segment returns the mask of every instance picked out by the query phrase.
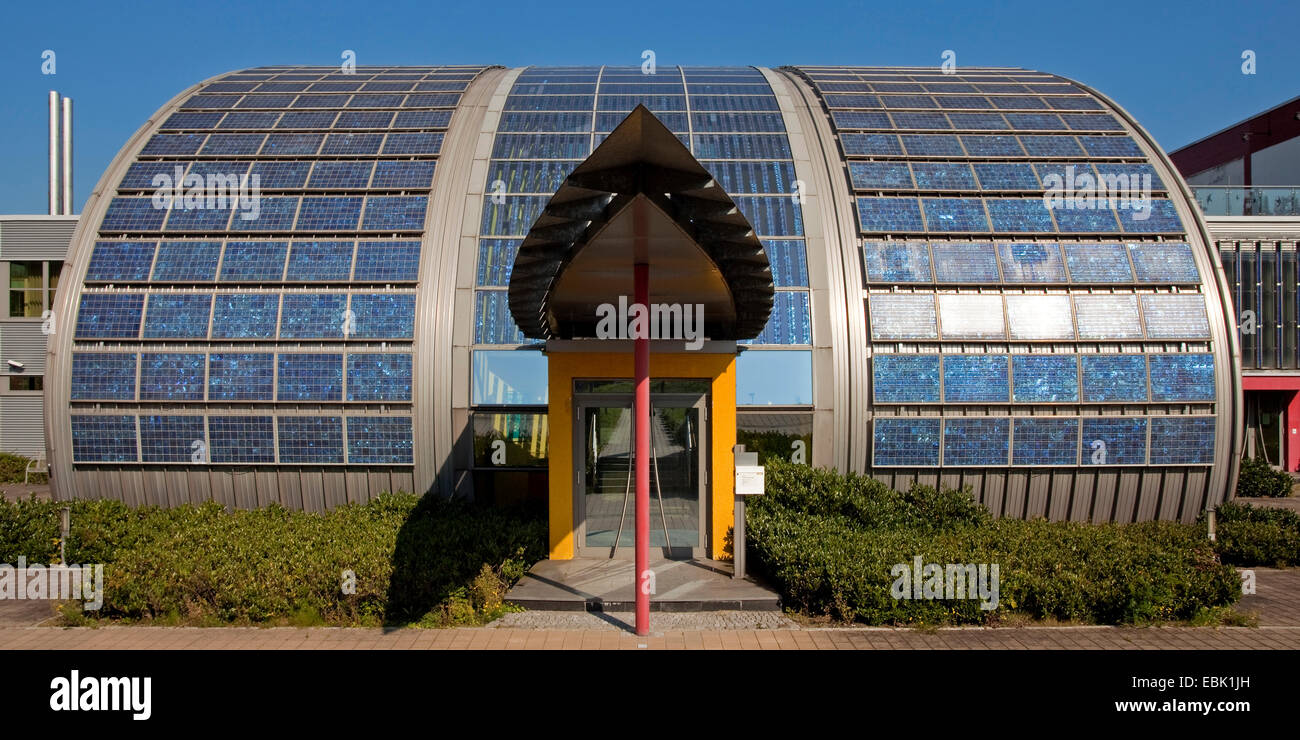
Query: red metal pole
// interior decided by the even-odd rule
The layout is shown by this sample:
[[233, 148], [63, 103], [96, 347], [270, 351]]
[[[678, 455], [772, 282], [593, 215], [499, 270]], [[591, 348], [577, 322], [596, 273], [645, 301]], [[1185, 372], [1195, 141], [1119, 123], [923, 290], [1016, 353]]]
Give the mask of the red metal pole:
[[649, 634], [649, 606], [650, 574], [648, 565], [650, 504], [649, 499], [650, 439], [649, 333], [648, 328], [649, 285], [648, 264], [636, 263], [635, 270], [634, 304], [641, 306], [645, 320], [641, 325], [642, 329], [634, 338], [635, 392], [634, 408], [635, 420], [635, 543], [636, 591], [636, 635], [644, 636]]

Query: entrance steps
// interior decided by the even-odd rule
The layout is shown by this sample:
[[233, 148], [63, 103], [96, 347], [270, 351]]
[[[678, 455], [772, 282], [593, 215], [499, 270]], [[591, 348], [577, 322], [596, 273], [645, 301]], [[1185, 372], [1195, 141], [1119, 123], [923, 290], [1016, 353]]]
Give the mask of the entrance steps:
[[[534, 565], [506, 595], [506, 600], [530, 610], [551, 611], [592, 611], [619, 612], [635, 610], [634, 562], [626, 559], [578, 558], [570, 560], [544, 560]], [[649, 566], [655, 574], [655, 591], [650, 598], [650, 610], [668, 612], [729, 611], [780, 611], [780, 600], [778, 594], [755, 578], [733, 579], [732, 563], [703, 559], [680, 560], [652, 559]]]

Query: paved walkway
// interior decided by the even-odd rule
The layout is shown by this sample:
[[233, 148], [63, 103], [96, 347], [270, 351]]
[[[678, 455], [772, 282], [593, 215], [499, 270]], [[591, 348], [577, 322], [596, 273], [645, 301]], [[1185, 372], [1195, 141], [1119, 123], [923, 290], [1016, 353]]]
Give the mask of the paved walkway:
[[[1093, 627], [954, 628], [925, 631], [909, 629], [853, 627], [819, 628], [801, 627], [788, 619], [771, 613], [723, 612], [688, 614], [651, 614], [652, 636], [639, 639], [627, 630], [632, 615], [617, 613], [598, 615], [544, 612], [516, 613], [485, 627], [438, 630], [410, 629], [393, 630], [338, 628], [205, 628], [115, 627], [63, 629], [37, 626], [22, 619], [0, 619], [0, 649], [467, 649], [1061, 649], [1113, 650], [1226, 649], [1300, 649], [1300, 568], [1278, 569], [1255, 569], [1258, 594], [1243, 598], [1238, 610], [1257, 614], [1260, 626], [1216, 628], [1168, 627], [1139, 628]], [[46, 613], [24, 604], [29, 618], [42, 618]], [[14, 616], [14, 602], [0, 602]]]

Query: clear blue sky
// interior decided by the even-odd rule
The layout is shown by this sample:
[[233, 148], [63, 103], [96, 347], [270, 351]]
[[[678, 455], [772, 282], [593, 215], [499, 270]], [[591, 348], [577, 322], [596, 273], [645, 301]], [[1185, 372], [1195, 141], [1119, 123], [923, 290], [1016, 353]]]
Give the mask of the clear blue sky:
[[[764, 64], [939, 65], [943, 49], [955, 50], [957, 65], [1014, 65], [1060, 74], [1097, 87], [1134, 115], [1169, 151], [1300, 94], [1299, 1], [1239, 2], [1224, 0], [1154, 3], [1145, 1], [1058, 3], [1035, 1], [968, 3], [901, 0], [885, 3], [804, 0], [658, 3], [635, 0], [536, 2], [505, 0], [434, 2], [226, 0], [222, 2], [27, 2], [8, 3], [3, 14], [7, 43], [0, 48], [0, 174], [0, 214], [46, 212], [46, 94], [53, 88], [74, 99], [76, 117], [75, 196], [78, 210], [119, 148], [155, 110], [185, 87], [223, 71], [268, 64], [339, 64], [342, 49], [355, 49], [358, 64], [639, 64], [642, 49], [655, 49], [658, 64]], [[1241, 74], [1241, 54], [1246, 48], [1257, 52], [1257, 75]], [[41, 75], [42, 50], [57, 53], [57, 74]]]

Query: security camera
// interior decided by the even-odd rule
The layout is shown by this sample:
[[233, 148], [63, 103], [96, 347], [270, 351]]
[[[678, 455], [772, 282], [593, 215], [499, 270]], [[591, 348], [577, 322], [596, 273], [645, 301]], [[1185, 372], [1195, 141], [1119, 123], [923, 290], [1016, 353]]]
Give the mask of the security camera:
[[10, 367], [20, 370], [25, 369], [25, 364], [19, 361], [12, 360], [8, 360], [7, 363]]

